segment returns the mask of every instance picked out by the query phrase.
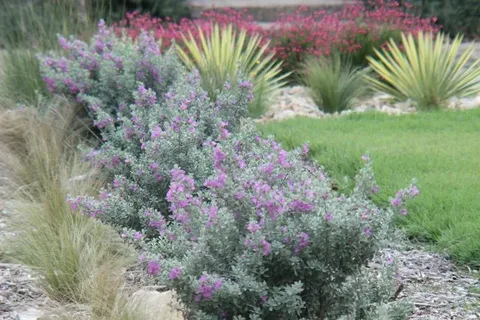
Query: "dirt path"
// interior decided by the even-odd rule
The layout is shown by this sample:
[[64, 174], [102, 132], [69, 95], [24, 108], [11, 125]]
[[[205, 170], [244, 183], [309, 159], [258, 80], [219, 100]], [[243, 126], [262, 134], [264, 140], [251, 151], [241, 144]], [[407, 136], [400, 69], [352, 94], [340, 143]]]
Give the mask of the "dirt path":
[[389, 251], [389, 253], [396, 257], [398, 262], [397, 279], [405, 286], [398, 299], [408, 299], [414, 303], [414, 312], [409, 319], [447, 320], [452, 319], [480, 319], [480, 287], [479, 274], [477, 270], [470, 272], [456, 265], [445, 256], [428, 252], [421, 248], [412, 246], [401, 251]]

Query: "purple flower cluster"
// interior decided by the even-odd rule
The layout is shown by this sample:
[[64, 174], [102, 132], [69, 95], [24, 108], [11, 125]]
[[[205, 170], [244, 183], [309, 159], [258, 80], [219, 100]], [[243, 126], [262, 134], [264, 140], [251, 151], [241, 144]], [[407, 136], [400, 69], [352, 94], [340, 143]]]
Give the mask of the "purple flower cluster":
[[149, 261], [147, 267], [147, 273], [152, 276], [153, 276], [157, 275], [160, 271], [161, 268], [160, 267], [159, 263], [155, 261]]
[[419, 189], [418, 188], [415, 184], [411, 184], [408, 188], [400, 190], [396, 193], [395, 197], [391, 200], [391, 204], [394, 208], [398, 209], [401, 214], [403, 215], [407, 215], [407, 209], [403, 207], [406, 201], [413, 198], [417, 197], [420, 193]]
[[169, 277], [170, 280], [174, 280], [180, 277], [182, 273], [180, 267], [175, 267], [170, 270]]
[[[125, 38], [117, 37], [104, 22], [100, 21], [98, 25], [98, 32], [93, 37], [90, 44], [78, 40], [59, 37], [58, 41], [63, 51], [58, 55], [39, 56], [42, 76], [50, 91], [67, 95], [86, 106], [89, 110], [94, 111], [99, 108], [92, 105], [100, 102], [104, 111], [113, 115], [117, 110], [124, 111], [125, 106], [135, 103], [139, 106], [155, 104], [158, 96], [162, 96], [168, 91], [169, 83], [174, 79], [181, 76], [183, 69], [177, 60], [157, 59], [163, 56], [159, 46], [152, 36], [145, 33], [140, 36], [137, 43]], [[140, 83], [136, 97], [132, 95], [139, 81]]]
[[219, 291], [222, 287], [224, 282], [220, 279], [215, 279], [215, 280], [208, 276], [204, 274], [199, 279], [199, 286], [197, 292], [197, 293], [194, 298], [196, 302], [207, 301], [212, 299], [213, 295]]

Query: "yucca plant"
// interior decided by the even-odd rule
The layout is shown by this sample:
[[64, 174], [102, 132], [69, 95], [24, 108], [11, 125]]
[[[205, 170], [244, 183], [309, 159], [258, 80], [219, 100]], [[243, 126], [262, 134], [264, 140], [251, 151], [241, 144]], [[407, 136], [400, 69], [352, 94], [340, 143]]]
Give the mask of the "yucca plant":
[[351, 107], [356, 98], [358, 98], [365, 94], [367, 89], [364, 80], [364, 76], [367, 71], [353, 66], [349, 60], [342, 59], [339, 55], [334, 55], [330, 58], [318, 58], [312, 57], [306, 60], [300, 71], [300, 76], [303, 83], [310, 88], [310, 93], [314, 101], [321, 110], [328, 113], [340, 112]]
[[209, 34], [199, 28], [199, 41], [190, 32], [188, 36], [183, 36], [184, 49], [177, 45], [178, 54], [186, 66], [191, 69], [197, 69], [200, 73], [202, 85], [212, 99], [216, 97], [217, 93], [222, 90], [227, 81], [233, 86], [237, 85], [241, 77], [247, 77], [252, 81], [254, 98], [249, 107], [250, 115], [254, 117], [260, 116], [265, 110], [269, 99], [275, 91], [285, 84], [284, 80], [289, 74], [281, 74], [281, 63], [273, 60], [273, 54], [267, 53], [268, 43], [264, 43], [259, 35], [248, 36], [245, 30], [235, 31], [231, 25], [221, 28], [216, 23]]
[[475, 47], [470, 47], [457, 57], [459, 49], [463, 36], [457, 35], [451, 42], [444, 34], [440, 33], [435, 37], [431, 34], [419, 33], [417, 38], [410, 34], [408, 35], [402, 34], [402, 45], [403, 49], [391, 40], [386, 48], [375, 51], [378, 60], [372, 57], [367, 58], [372, 68], [381, 79], [369, 76], [365, 77], [374, 90], [387, 93], [399, 100], [411, 99], [416, 102], [420, 109], [439, 108], [448, 98], [469, 96], [480, 93], [480, 73], [479, 60], [467, 66]]

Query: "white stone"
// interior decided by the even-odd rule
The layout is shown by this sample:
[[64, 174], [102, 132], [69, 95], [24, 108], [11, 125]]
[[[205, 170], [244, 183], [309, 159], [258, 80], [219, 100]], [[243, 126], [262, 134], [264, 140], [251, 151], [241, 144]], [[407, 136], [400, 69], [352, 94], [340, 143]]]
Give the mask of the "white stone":
[[295, 117], [297, 114], [295, 111], [291, 110], [285, 110], [276, 114], [273, 118], [275, 120], [284, 120], [286, 119]]
[[19, 312], [17, 316], [17, 319], [22, 320], [36, 320], [41, 318], [44, 314], [43, 312], [37, 309], [33, 308], [30, 308], [25, 311]]
[[386, 113], [390, 115], [397, 114], [401, 114], [403, 113], [402, 110], [398, 109], [392, 107], [387, 105], [383, 105], [381, 108], [381, 111]]
[[132, 309], [138, 310], [144, 312], [145, 315], [150, 316], [146, 319], [153, 320], [184, 320], [179, 304], [173, 291], [162, 292], [145, 290], [139, 290], [133, 294], [129, 303]]
[[459, 107], [463, 109], [470, 109], [480, 107], [480, 94], [479, 96], [472, 98], [464, 98], [459, 100]]
[[414, 102], [409, 99], [406, 101], [398, 102], [393, 104], [393, 107], [398, 109], [406, 111], [407, 110], [414, 106]]

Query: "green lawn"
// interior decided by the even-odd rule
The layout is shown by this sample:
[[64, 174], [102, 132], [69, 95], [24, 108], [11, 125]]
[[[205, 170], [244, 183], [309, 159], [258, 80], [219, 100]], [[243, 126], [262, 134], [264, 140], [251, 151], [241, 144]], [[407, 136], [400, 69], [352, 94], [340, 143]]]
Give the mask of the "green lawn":
[[414, 177], [421, 192], [420, 196], [408, 204], [409, 215], [405, 218], [399, 218], [400, 225], [405, 228], [408, 235], [433, 244], [440, 250], [444, 249], [458, 261], [480, 266], [480, 110], [468, 111], [442, 111], [400, 116], [390, 116], [376, 113], [356, 114], [334, 119], [320, 119], [298, 118], [278, 123], [268, 123], [259, 127], [265, 135], [272, 134], [287, 148], [297, 147], [308, 141], [310, 145], [311, 157], [325, 167], [330, 176], [334, 177], [344, 191], [352, 187], [352, 179], [361, 166], [360, 156], [368, 151], [374, 162], [374, 168], [380, 189], [376, 202], [383, 203], [399, 189], [409, 184]]

